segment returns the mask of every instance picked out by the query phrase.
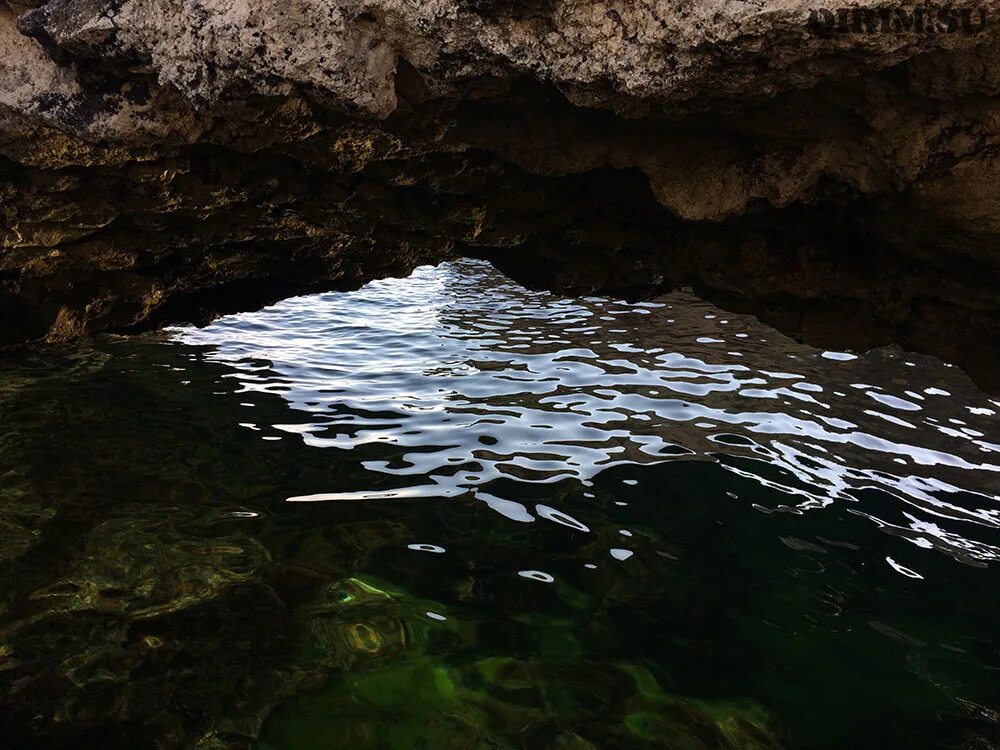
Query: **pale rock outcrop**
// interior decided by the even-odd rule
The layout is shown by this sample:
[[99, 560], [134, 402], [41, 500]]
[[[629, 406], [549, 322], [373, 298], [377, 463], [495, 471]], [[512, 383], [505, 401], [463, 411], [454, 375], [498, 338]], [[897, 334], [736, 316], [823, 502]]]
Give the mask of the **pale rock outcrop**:
[[0, 344], [64, 340], [100, 330], [126, 330], [255, 306], [292, 292], [353, 285], [459, 254], [483, 256], [525, 283], [571, 292], [600, 290], [635, 295], [684, 284], [721, 303], [744, 309], [818, 344], [862, 347], [894, 341], [959, 362], [991, 389], [1000, 383], [993, 354], [1000, 339], [1000, 1], [932, 6], [861, 0], [839, 14], [802, 0], [53, 0], [0, 4]]

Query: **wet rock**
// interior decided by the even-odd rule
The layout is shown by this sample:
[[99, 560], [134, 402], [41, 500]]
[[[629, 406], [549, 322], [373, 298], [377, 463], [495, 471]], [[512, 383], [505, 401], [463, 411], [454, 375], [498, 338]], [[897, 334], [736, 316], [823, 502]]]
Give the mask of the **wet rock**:
[[998, 326], [1000, 81], [991, 64], [1000, 52], [1000, 5], [993, 1], [952, 5], [958, 20], [916, 18], [914, 8], [885, 0], [866, 0], [830, 28], [801, 0], [757, 4], [581, 0], [502, 2], [371, 0], [255, 0], [251, 3], [56, 0], [0, 5], [0, 219], [0, 345], [62, 341], [106, 329], [127, 331], [256, 307], [294, 293], [354, 286], [457, 255], [483, 256], [523, 283], [575, 294], [598, 291], [637, 296], [688, 284], [713, 301], [747, 312], [820, 346], [864, 348], [894, 341], [960, 364], [991, 390], [997, 387]]

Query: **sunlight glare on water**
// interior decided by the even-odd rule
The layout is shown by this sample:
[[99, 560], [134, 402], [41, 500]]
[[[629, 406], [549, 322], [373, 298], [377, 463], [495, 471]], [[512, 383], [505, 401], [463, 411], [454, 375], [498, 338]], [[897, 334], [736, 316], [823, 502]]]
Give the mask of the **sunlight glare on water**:
[[[349, 449], [371, 443], [388, 443], [404, 450], [391, 461], [367, 460], [364, 467], [408, 479], [391, 490], [333, 487], [286, 499], [292, 502], [474, 496], [506, 517], [524, 522], [546, 517], [512, 498], [495, 498], [480, 488], [502, 477], [537, 484], [573, 478], [585, 483], [611, 466], [696, 458], [721, 460], [726, 470], [796, 498], [795, 506], [759, 507], [759, 511], [805, 511], [843, 502], [887, 532], [974, 564], [998, 558], [1000, 546], [967, 532], [972, 526], [991, 532], [1000, 527], [1000, 444], [996, 443], [998, 403], [978, 391], [960, 372], [928, 357], [881, 349], [861, 357], [802, 346], [747, 317], [725, 313], [685, 293], [675, 293], [655, 301], [634, 303], [598, 298], [570, 299], [524, 290], [478, 261], [420, 268], [409, 278], [377, 281], [356, 292], [292, 298], [258, 313], [227, 317], [204, 329], [177, 329], [175, 337], [186, 344], [212, 346], [206, 357], [234, 368], [242, 393], [278, 395], [289, 403], [288, 421], [270, 424], [245, 423], [248, 429], [293, 436], [311, 447]], [[858, 501], [859, 493], [877, 493], [886, 500], [874, 508]]]

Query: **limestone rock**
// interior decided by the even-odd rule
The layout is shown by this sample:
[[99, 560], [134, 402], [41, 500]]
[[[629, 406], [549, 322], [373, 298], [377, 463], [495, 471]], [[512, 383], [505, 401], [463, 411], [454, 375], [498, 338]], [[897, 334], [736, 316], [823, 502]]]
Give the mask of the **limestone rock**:
[[636, 296], [687, 284], [714, 301], [749, 312], [820, 345], [862, 348], [892, 341], [957, 362], [991, 389], [1000, 386], [994, 352], [1000, 343], [1000, 1], [962, 2], [939, 8], [887, 0], [859, 0], [846, 10], [798, 0], [202, 0], [19, 0], [0, 7], [0, 346], [64, 340], [103, 330], [130, 330], [259, 306], [294, 292], [355, 286], [460, 254], [487, 258], [523, 283], [574, 293], [600, 291]]

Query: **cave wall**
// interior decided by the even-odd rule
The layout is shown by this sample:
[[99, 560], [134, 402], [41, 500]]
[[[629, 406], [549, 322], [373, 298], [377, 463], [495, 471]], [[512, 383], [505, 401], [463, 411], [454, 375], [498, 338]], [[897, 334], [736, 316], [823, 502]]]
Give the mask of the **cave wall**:
[[522, 284], [573, 294], [601, 292], [637, 298], [682, 285], [823, 347], [862, 348], [893, 342], [960, 364], [987, 389], [1000, 390], [1000, 139], [1000, 2], [954, 4], [959, 20], [928, 15], [917, 30], [913, 5], [862, 1], [868, 16], [836, 15], [831, 28], [807, 3], [785, 0], [756, 4], [727, 0], [240, 0], [51, 0], [0, 4], [0, 347], [63, 341], [104, 330], [130, 331], [254, 308], [298, 292], [355, 288], [366, 281], [459, 256], [485, 257]]

